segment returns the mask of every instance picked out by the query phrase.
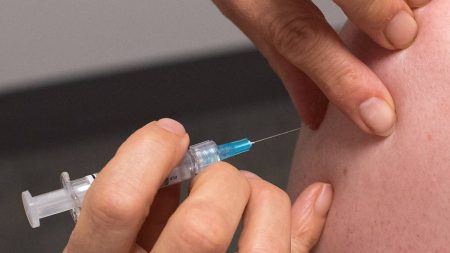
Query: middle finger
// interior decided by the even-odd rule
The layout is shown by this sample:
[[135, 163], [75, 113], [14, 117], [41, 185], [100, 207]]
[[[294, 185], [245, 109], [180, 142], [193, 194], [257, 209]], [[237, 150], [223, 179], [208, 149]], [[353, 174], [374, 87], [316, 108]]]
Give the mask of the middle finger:
[[263, 180], [252, 173], [247, 172], [243, 172], [248, 179], [251, 187], [251, 196], [244, 216], [243, 225], [243, 229], [239, 243], [239, 252], [245, 253], [250, 252], [290, 252], [290, 223], [291, 209], [290, 200], [286, 193], [279, 188]]
[[239, 223], [250, 195], [250, 188], [247, 180], [239, 171], [229, 164], [220, 162], [211, 166], [206, 170], [198, 175], [193, 182], [191, 191], [189, 196], [180, 206], [169, 220], [160, 237], [151, 252], [163, 253], [168, 252], [200, 253], [205, 252], [225, 252]]

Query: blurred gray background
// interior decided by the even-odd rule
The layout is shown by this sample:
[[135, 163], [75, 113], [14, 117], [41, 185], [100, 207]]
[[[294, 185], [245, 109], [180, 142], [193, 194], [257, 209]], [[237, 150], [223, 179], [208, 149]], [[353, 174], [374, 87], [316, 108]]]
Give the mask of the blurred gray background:
[[[223, 142], [245, 137], [256, 139], [298, 127], [300, 121], [279, 80], [241, 32], [222, 16], [210, 1], [153, 0], [149, 1], [112, 1], [100, 0], [80, 1], [32, 0], [27, 1], [1, 0], [0, 5], [0, 129], [3, 133], [0, 139], [0, 225], [0, 244], [3, 252], [57, 252], [62, 250], [74, 225], [68, 213], [41, 220], [41, 228], [31, 229], [22, 208], [20, 193], [28, 189], [34, 196], [60, 187], [59, 174], [67, 170], [74, 179], [101, 169], [128, 135], [144, 123], [163, 117], [173, 117], [184, 123], [193, 143], [209, 139]], [[253, 151], [229, 161], [237, 167], [255, 172], [267, 180], [281, 187], [285, 186], [295, 139], [294, 134], [255, 146]], [[340, 28], [345, 20], [343, 14], [328, 0], [316, 1], [336, 30]], [[230, 252], [236, 249], [233, 243]]]

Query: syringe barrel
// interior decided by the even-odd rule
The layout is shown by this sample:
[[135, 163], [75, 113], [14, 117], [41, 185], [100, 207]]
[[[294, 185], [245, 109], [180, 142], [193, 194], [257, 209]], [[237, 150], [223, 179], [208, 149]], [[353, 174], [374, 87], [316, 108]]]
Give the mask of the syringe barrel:
[[220, 161], [218, 147], [214, 141], [209, 140], [204, 142], [190, 146], [190, 147], [184, 158], [182, 160], [172, 171], [163, 183], [161, 187], [165, 187], [174, 184], [187, 180], [193, 177], [199, 173], [210, 164]]
[[[51, 215], [70, 210], [73, 218], [76, 221], [78, 217], [85, 194], [96, 177], [96, 174], [77, 179], [71, 181], [67, 172], [61, 174], [62, 189], [32, 197], [28, 190], [22, 193], [23, 204], [30, 224], [33, 228], [40, 226], [40, 218], [46, 217]], [[161, 186], [163, 187], [178, 183], [190, 179], [199, 173], [209, 165], [216, 162], [220, 161], [218, 147], [214, 141], [205, 141], [191, 146], [183, 159], [173, 170]]]

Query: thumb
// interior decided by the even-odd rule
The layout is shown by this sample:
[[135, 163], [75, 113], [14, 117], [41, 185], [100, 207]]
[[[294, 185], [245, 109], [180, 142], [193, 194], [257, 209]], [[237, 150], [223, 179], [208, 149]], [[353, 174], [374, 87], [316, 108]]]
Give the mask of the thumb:
[[296, 200], [292, 207], [291, 230], [291, 253], [308, 253], [315, 245], [318, 242], [326, 220], [328, 212], [332, 202], [333, 192], [331, 184], [319, 183], [314, 183], [305, 189]]
[[[417, 34], [418, 26], [414, 18], [414, 14], [410, 7], [404, 0], [367, 0], [363, 1], [359, 0], [334, 0], [343, 10], [354, 24], [364, 31], [375, 41], [380, 45], [388, 49], [403, 49], [408, 47], [414, 40]], [[413, 6], [419, 4], [424, 5], [426, 1], [419, 1], [415, 0], [411, 5]]]

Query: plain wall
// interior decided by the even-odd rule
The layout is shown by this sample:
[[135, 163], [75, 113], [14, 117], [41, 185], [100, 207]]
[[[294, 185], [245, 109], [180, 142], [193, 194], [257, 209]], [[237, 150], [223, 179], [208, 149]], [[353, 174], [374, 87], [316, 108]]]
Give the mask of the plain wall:
[[[53, 79], [68, 79], [107, 71], [112, 72], [128, 67], [132, 68], [137, 66], [188, 59], [194, 56], [214, 54], [252, 46], [246, 37], [223, 17], [210, 0], [149, 0], [145, 1], [89, 0], [62, 1], [58, 0], [29, 0], [25, 1], [9, 0], [1, 0], [0, 6], [0, 92], [40, 86]], [[322, 9], [335, 28], [339, 28], [344, 21], [344, 17], [338, 8], [334, 6], [331, 0], [317, 0], [316, 2]]]

